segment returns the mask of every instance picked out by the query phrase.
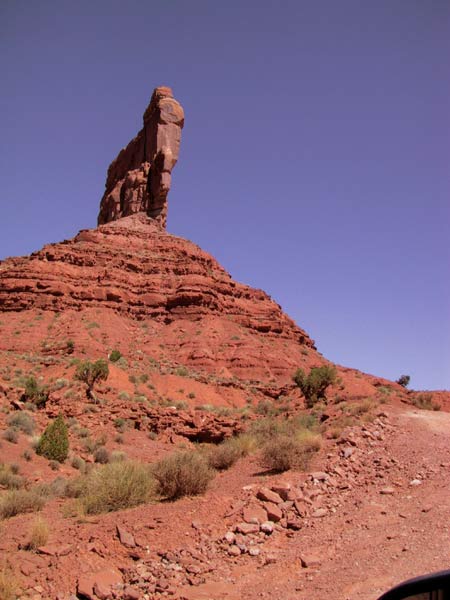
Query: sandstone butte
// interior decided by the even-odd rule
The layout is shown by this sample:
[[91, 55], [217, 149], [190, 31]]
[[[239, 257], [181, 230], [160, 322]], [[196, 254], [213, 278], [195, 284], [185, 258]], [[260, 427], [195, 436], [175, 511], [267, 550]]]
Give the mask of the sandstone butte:
[[[143, 118], [143, 128], [110, 165], [96, 228], [82, 231], [72, 239], [46, 246], [30, 256], [9, 258], [0, 263], [0, 463], [15, 464], [27, 487], [52, 482], [56, 491], [62, 479], [74, 479], [78, 473], [74, 456], [91, 463], [101, 438], [108, 451], [124, 451], [128, 457], [149, 463], [192, 442], [217, 443], [248, 429], [249, 424], [265, 414], [305, 415], [304, 398], [291, 379], [295, 370], [330, 364], [317, 350], [313, 340], [264, 292], [234, 281], [215, 259], [192, 242], [166, 232], [167, 205], [173, 169], [178, 159], [185, 112], [168, 87], [156, 88]], [[32, 600], [133, 599], [173, 598], [177, 600], [258, 598], [374, 600], [389, 585], [424, 571], [443, 568], [450, 548], [444, 529], [450, 515], [449, 496], [442, 485], [450, 470], [449, 392], [420, 393], [408, 390], [394, 382], [337, 365], [338, 379], [327, 391], [328, 403], [314, 411], [324, 438], [309, 473], [299, 470], [277, 475], [262, 471], [256, 454], [243, 458], [227, 472], [217, 475], [205, 496], [141, 506], [125, 511], [81, 519], [55, 491], [47, 500], [41, 516], [51, 526], [49, 538], [30, 553], [29, 540], [34, 514], [17, 514], [1, 521], [0, 556], [8, 557], [5, 567], [0, 559], [0, 597]], [[6, 434], [13, 418], [27, 411], [23, 399], [25, 377], [31, 375], [50, 392], [46, 406], [31, 414], [38, 433], [60, 412], [70, 424], [70, 459], [58, 467], [32, 451], [30, 433], [16, 432], [16, 441]], [[114, 349], [122, 353], [119, 362], [109, 362], [109, 379], [96, 387], [98, 405], [88, 402], [83, 384], [74, 378], [77, 360], [107, 358]], [[8, 493], [5, 489], [13, 480], [2, 475], [0, 482], [0, 512]], [[9, 580], [18, 592], [5, 595]], [[441, 411], [420, 410], [416, 407], [439, 407]]]

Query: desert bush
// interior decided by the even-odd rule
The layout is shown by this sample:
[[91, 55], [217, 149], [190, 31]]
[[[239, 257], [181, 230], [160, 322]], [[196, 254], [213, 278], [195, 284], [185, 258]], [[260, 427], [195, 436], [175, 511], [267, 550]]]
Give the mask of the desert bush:
[[295, 426], [293, 422], [283, 418], [268, 417], [253, 422], [250, 427], [250, 433], [255, 436], [258, 446], [264, 445], [269, 440], [278, 435], [284, 434], [289, 435]]
[[84, 470], [86, 464], [85, 462], [80, 456], [74, 455], [72, 458], [71, 462], [71, 466], [76, 469], [82, 471]]
[[95, 514], [114, 511], [132, 507], [146, 502], [150, 499], [154, 486], [154, 482], [148, 466], [132, 461], [119, 461], [95, 468], [88, 474], [68, 483], [67, 490], [67, 495], [80, 498], [84, 511], [88, 514]]
[[3, 519], [11, 517], [21, 513], [32, 512], [41, 510], [45, 503], [45, 496], [38, 490], [32, 489], [30, 490], [13, 490], [9, 491], [0, 498], [0, 517]]
[[356, 416], [360, 416], [368, 413], [374, 410], [377, 406], [377, 402], [369, 398], [365, 398], [363, 401], [352, 404], [346, 408], [346, 412], [351, 415]]
[[6, 429], [3, 434], [2, 436], [5, 440], [15, 444], [17, 443], [19, 435], [17, 430], [11, 427], [7, 429]]
[[21, 400], [27, 401], [32, 403], [39, 408], [44, 407], [48, 399], [48, 390], [43, 386], [39, 385], [37, 381], [34, 376], [28, 376], [25, 382], [25, 390]]
[[110, 361], [115, 363], [115, 362], [119, 361], [122, 356], [121, 352], [119, 350], [115, 349], [113, 350], [112, 350], [109, 356], [109, 359]]
[[231, 467], [242, 455], [238, 446], [226, 441], [218, 445], [212, 447], [209, 451], [207, 456], [209, 465], [213, 468], [219, 470], [225, 470]]
[[57, 390], [63, 389], [63, 388], [68, 386], [70, 382], [65, 378], [57, 378], [55, 382], [53, 387]]
[[184, 366], [183, 365], [178, 367], [175, 370], [175, 374], [178, 376], [187, 377], [189, 373], [188, 369]]
[[32, 460], [32, 456], [33, 456], [31, 451], [27, 449], [23, 452], [22, 457], [28, 462], [30, 462]]
[[172, 454], [162, 459], [153, 465], [152, 471], [157, 483], [157, 490], [160, 495], [169, 499], [175, 499], [185, 496], [199, 495], [205, 492], [210, 481], [213, 477], [213, 472], [204, 456], [195, 451], [180, 451]]
[[30, 538], [26, 545], [27, 550], [36, 551], [39, 547], [43, 546], [47, 543], [49, 536], [49, 527], [46, 521], [39, 517], [33, 521], [30, 532]]
[[19, 430], [23, 432], [28, 435], [32, 435], [35, 425], [33, 417], [26, 412], [22, 411], [14, 413], [7, 418], [7, 424], [14, 429]]
[[234, 437], [228, 440], [228, 443], [239, 449], [241, 458], [255, 452], [258, 446], [255, 436], [250, 433], [245, 433]]
[[284, 434], [278, 435], [267, 443], [262, 449], [260, 461], [263, 466], [270, 470], [281, 472], [294, 468], [307, 469], [313, 454], [319, 450], [321, 446], [321, 440], [320, 436], [307, 430], [303, 430], [291, 436]]
[[403, 387], [407, 387], [409, 385], [410, 381], [410, 376], [408, 375], [402, 375], [396, 380], [396, 384], [397, 383]]
[[48, 425], [40, 439], [36, 449], [36, 453], [54, 461], [63, 462], [67, 459], [69, 447], [68, 430], [63, 418], [60, 414], [55, 420]]
[[94, 453], [94, 461], [97, 463], [103, 464], [107, 464], [110, 460], [110, 455], [107, 449], [103, 446], [102, 446], [98, 448], [97, 448]]
[[95, 400], [95, 396], [93, 394], [93, 388], [96, 383], [100, 381], [106, 381], [109, 375], [109, 370], [108, 363], [103, 359], [99, 359], [94, 362], [87, 361], [82, 361], [78, 366], [75, 373], [75, 379], [84, 382], [86, 385], [86, 393], [87, 397]]
[[305, 398], [307, 408], [313, 407], [315, 403], [322, 399], [326, 399], [326, 388], [336, 380], [336, 368], [328, 365], [324, 365], [320, 367], [315, 367], [311, 369], [308, 375], [300, 368], [294, 374], [293, 379], [302, 392]]

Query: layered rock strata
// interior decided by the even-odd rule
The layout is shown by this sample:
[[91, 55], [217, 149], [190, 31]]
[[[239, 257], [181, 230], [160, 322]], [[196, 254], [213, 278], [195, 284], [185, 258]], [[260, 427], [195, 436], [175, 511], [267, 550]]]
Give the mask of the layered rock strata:
[[0, 311], [20, 311], [34, 308], [57, 311], [97, 307], [111, 309], [122, 314], [141, 319], [151, 318], [167, 324], [178, 319], [199, 320], [206, 316], [215, 315], [230, 319], [242, 326], [259, 332], [276, 334], [308, 346], [314, 345], [306, 333], [297, 326], [265, 292], [235, 282], [214, 258], [190, 241], [168, 234], [157, 222], [141, 213], [89, 230], [82, 230], [74, 239], [49, 245], [27, 257], [10, 258], [0, 263]]
[[101, 201], [98, 221], [99, 225], [139, 212], [143, 212], [160, 223], [165, 229], [167, 216], [167, 197], [171, 183], [171, 172], [178, 159], [181, 137], [181, 130], [184, 124], [184, 115], [183, 108], [173, 97], [171, 89], [167, 87], [159, 87], [154, 90], [150, 103], [143, 116], [143, 127], [137, 135], [119, 154], [109, 167], [107, 177], [104, 196]]

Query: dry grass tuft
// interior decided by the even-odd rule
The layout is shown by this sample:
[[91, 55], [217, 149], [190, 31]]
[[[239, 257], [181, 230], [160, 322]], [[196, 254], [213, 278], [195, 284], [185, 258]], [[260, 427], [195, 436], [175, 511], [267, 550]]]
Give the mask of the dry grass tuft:
[[0, 565], [0, 600], [16, 600], [18, 596], [19, 590], [19, 583], [11, 567], [3, 564], [4, 565]]
[[433, 400], [433, 397], [431, 393], [422, 393], [418, 395], [413, 397], [411, 401], [413, 405], [421, 409], [437, 411], [441, 410], [441, 405]]
[[36, 551], [39, 547], [43, 546], [47, 543], [49, 536], [49, 529], [48, 525], [46, 521], [39, 517], [35, 519], [32, 525], [30, 533], [30, 539], [27, 544], [27, 549], [32, 551]]
[[12, 490], [3, 495], [0, 500], [0, 517], [3, 519], [9, 518], [22, 513], [38, 511], [42, 509], [45, 503], [45, 496], [39, 492], [39, 490], [32, 489], [30, 490]]
[[13, 489], [18, 489], [24, 486], [24, 479], [16, 473], [11, 465], [7, 464], [0, 463], [0, 486], [10, 490]]

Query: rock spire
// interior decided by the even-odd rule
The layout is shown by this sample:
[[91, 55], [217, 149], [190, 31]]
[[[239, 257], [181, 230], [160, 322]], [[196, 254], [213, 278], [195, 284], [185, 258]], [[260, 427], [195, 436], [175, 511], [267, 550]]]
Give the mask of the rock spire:
[[101, 201], [98, 221], [99, 225], [142, 211], [161, 224], [165, 229], [167, 216], [167, 197], [171, 182], [171, 172], [178, 159], [182, 128], [184, 124], [184, 115], [183, 108], [173, 97], [172, 90], [168, 87], [158, 87], [153, 92], [150, 103], [143, 116], [143, 127], [136, 136], [118, 155], [109, 167], [105, 187], [105, 192]]

